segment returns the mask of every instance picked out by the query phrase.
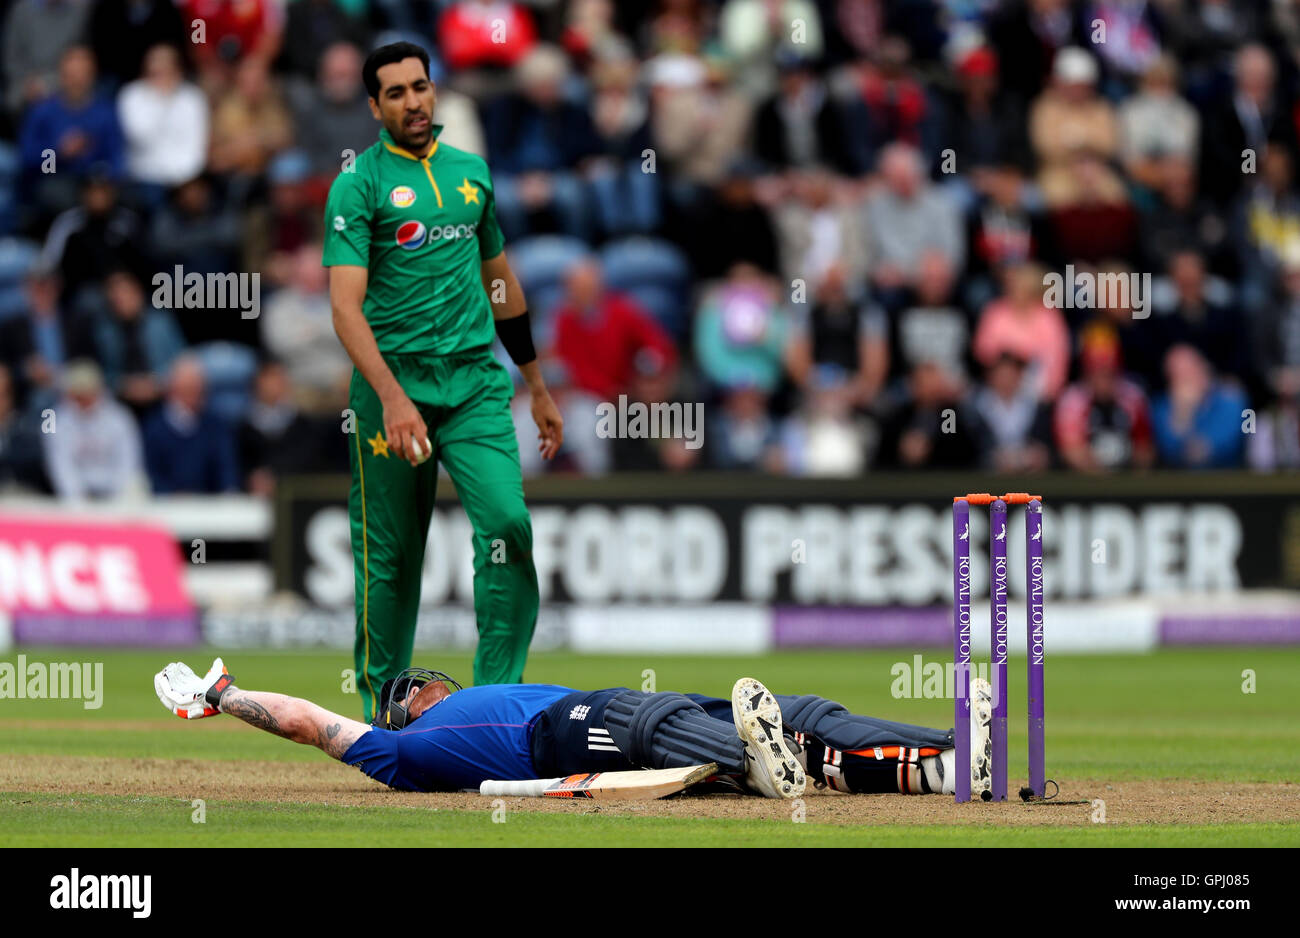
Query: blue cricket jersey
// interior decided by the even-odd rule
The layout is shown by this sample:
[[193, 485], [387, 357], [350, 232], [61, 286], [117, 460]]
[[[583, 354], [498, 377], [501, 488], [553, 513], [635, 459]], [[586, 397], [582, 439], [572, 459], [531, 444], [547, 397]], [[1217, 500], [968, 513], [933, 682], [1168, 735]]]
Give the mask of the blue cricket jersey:
[[551, 685], [482, 685], [458, 691], [443, 699], [402, 730], [373, 729], [361, 736], [345, 753], [341, 760], [394, 789], [418, 791], [441, 791], [476, 788], [486, 779], [511, 780], [537, 778], [530, 745], [533, 727], [549, 705], [575, 691], [570, 688]]

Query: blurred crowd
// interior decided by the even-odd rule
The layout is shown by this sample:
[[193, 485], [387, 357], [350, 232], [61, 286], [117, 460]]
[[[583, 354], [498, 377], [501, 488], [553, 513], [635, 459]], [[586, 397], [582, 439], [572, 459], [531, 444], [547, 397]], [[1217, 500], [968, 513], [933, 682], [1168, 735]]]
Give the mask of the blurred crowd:
[[[345, 470], [347, 358], [333, 334], [320, 239], [323, 200], [336, 173], [377, 138], [360, 76], [367, 51], [402, 38], [430, 49], [443, 141], [488, 159], [508, 253], [527, 293], [547, 377], [568, 424], [563, 456], [545, 468], [522, 446], [526, 472], [745, 470], [804, 476], [852, 476], [878, 469], [1300, 468], [1300, 4], [1291, 0], [109, 0], [8, 0], [0, 25], [0, 483], [89, 498], [135, 492], [270, 492], [284, 474]], [[597, 428], [596, 405], [622, 398], [647, 404], [704, 403], [705, 440], [606, 438]], [[181, 268], [187, 274], [258, 273], [262, 300], [255, 319], [233, 308], [170, 308], [152, 278]], [[1130, 282], [1140, 290], [1077, 297], [1075, 276]], [[516, 407], [522, 441], [533, 438], [523, 391]], [[1066, 303], [1045, 288], [1051, 274], [1066, 275]]]

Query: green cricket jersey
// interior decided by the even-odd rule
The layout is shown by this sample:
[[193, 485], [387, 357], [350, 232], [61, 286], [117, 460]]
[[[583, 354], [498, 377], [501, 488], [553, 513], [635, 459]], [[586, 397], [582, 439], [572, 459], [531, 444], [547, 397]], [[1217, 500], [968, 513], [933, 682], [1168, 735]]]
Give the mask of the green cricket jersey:
[[480, 277], [480, 260], [498, 256], [505, 243], [496, 219], [490, 174], [484, 159], [437, 141], [443, 125], [434, 125], [430, 150], [422, 160], [397, 147], [386, 130], [381, 130], [379, 141], [358, 156], [350, 171], [340, 173], [331, 187], [325, 214], [324, 266], [351, 265], [368, 267], [369, 277], [363, 311], [382, 354], [445, 355], [491, 344], [495, 336], [492, 309]]

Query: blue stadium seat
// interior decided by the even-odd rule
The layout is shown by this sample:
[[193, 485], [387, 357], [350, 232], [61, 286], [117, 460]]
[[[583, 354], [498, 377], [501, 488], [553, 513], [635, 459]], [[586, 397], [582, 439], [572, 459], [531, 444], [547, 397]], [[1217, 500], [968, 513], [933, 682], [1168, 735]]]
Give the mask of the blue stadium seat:
[[611, 242], [602, 248], [599, 255], [607, 285], [611, 288], [629, 294], [642, 303], [661, 325], [679, 339], [684, 338], [689, 318], [688, 295], [691, 275], [690, 266], [684, 254], [673, 244], [664, 240], [645, 236], [635, 236]]
[[215, 341], [202, 344], [194, 348], [193, 352], [201, 362], [206, 377], [209, 407], [221, 418], [233, 427], [241, 422], [251, 402], [251, 385], [258, 365], [256, 353], [247, 346], [223, 341]]
[[25, 307], [24, 280], [39, 255], [39, 246], [31, 241], [14, 237], [1, 237], [0, 242], [0, 321], [22, 314]]
[[538, 235], [519, 239], [508, 246], [508, 255], [511, 266], [527, 296], [530, 312], [538, 328], [538, 337], [548, 334], [551, 315], [562, 298], [564, 277], [570, 265], [591, 253], [589, 246], [580, 239], [561, 235]]

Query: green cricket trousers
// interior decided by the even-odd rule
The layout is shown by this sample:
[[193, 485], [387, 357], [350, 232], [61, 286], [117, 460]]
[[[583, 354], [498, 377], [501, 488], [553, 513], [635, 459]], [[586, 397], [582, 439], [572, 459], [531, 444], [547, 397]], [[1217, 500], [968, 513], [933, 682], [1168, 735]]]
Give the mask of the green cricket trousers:
[[511, 413], [513, 382], [488, 347], [445, 356], [385, 355], [385, 361], [426, 422], [434, 455], [417, 468], [387, 450], [381, 401], [361, 375], [354, 371], [349, 398], [356, 417], [349, 510], [355, 570], [356, 641], [354, 651], [358, 686], [367, 723], [373, 717], [383, 683], [411, 664], [426, 538], [434, 504], [439, 462], [446, 468], [473, 528], [474, 606], [479, 639], [473, 670], [474, 684], [520, 683], [539, 608], [538, 582], [532, 556], [532, 529], [524, 499], [517, 440]]

